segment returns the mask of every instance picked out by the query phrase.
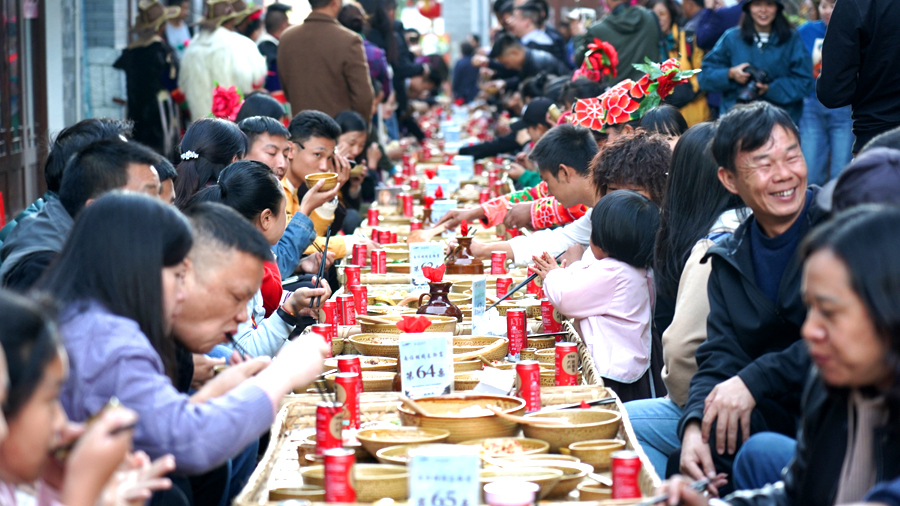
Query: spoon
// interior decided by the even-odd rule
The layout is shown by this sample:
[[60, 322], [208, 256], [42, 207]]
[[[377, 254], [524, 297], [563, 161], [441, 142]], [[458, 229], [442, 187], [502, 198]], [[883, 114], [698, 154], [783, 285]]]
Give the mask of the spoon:
[[432, 237], [441, 234], [446, 230], [447, 224], [443, 224], [428, 230], [418, 230], [412, 231], [406, 240], [407, 244], [430, 241]]
[[504, 412], [493, 406], [491, 406], [486, 408], [488, 409], [501, 418], [514, 422], [526, 425], [541, 426], [572, 426], [572, 424], [561, 418], [530, 418], [511, 415]]
[[487, 366], [496, 368], [496, 367], [492, 362], [488, 360], [484, 357], [480, 355], [479, 354], [477, 358]]
[[405, 395], [399, 394], [398, 396], [399, 400], [407, 406], [416, 413], [422, 416], [432, 416], [417, 403]]

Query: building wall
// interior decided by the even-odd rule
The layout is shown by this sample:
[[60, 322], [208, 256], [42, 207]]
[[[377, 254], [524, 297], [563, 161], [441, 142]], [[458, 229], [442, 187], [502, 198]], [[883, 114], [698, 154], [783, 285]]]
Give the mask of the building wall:
[[[81, 0], [84, 8], [86, 75], [86, 92], [83, 99], [86, 103], [85, 117], [100, 117], [125, 118], [126, 108], [120, 103], [126, 99], [126, 94], [124, 73], [111, 67], [121, 52], [128, 44], [129, 16], [129, 1], [117, 0]], [[136, 12], [136, 8], [132, 5], [132, 12]]]

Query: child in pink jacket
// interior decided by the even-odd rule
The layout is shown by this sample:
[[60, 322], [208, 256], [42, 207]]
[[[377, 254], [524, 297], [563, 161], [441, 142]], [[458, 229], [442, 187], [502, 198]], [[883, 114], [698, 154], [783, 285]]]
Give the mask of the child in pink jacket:
[[606, 385], [614, 390], [623, 401], [650, 397], [650, 370], [651, 330], [653, 289], [649, 268], [652, 260], [659, 219], [659, 210], [650, 200], [635, 192], [620, 190], [605, 195], [593, 210], [591, 216], [592, 227], [590, 247], [581, 260], [566, 268], [559, 268], [549, 253], [534, 259], [534, 268], [544, 280], [543, 289], [546, 296], [558, 311], [574, 320]]

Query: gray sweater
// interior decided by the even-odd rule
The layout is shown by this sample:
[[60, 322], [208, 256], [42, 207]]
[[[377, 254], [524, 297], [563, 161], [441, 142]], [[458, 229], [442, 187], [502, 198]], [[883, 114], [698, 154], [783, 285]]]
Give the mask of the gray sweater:
[[164, 372], [162, 360], [133, 320], [111, 314], [98, 303], [72, 304], [61, 313], [60, 329], [70, 363], [69, 376], [61, 392], [61, 401], [68, 416], [72, 421], [83, 422], [97, 412], [114, 396], [125, 406], [141, 415], [134, 439], [134, 449], [144, 451], [153, 459], [169, 453], [175, 455], [177, 471], [184, 474], [201, 474], [222, 464], [237, 454], [269, 428], [274, 419], [274, 409], [268, 396], [259, 386], [242, 384], [225, 395], [201, 404], [191, 404], [187, 395], [178, 392]]

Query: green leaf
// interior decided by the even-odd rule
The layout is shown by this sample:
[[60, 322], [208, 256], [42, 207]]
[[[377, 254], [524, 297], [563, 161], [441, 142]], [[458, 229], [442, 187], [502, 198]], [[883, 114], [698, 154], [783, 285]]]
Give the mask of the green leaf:
[[645, 98], [641, 103], [639, 109], [632, 114], [632, 118], [638, 118], [642, 117], [647, 111], [659, 105], [661, 101], [660, 96], [656, 93], [652, 93]]

